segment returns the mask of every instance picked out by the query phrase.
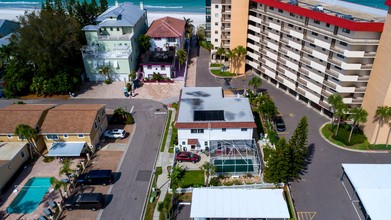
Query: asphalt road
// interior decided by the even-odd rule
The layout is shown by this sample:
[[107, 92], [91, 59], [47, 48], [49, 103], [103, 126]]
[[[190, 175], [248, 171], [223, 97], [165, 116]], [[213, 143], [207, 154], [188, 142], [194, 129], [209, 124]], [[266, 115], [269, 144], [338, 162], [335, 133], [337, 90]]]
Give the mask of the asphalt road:
[[[289, 138], [296, 127], [301, 117], [306, 116], [309, 124], [309, 130], [308, 143], [312, 153], [311, 162], [303, 174], [300, 181], [291, 183], [292, 194], [297, 212], [307, 212], [307, 218], [300, 219], [310, 219], [309, 216], [313, 216], [315, 220], [328, 220], [332, 219], [345, 220], [361, 219], [357, 216], [359, 215], [364, 219], [360, 210], [356, 212], [340, 180], [342, 173], [341, 163], [391, 163], [391, 159], [390, 154], [368, 153], [359, 153], [342, 150], [331, 145], [322, 138], [319, 133], [319, 127], [330, 119], [328, 119], [313, 110], [309, 108], [305, 104], [272, 85], [268, 83], [263, 79], [262, 89], [265, 89], [273, 98], [279, 110], [282, 114], [288, 130], [279, 135]], [[207, 51], [201, 49], [200, 56], [198, 58], [197, 69], [196, 86], [199, 87], [221, 86], [225, 89], [242, 89], [247, 87], [247, 83], [253, 76], [242, 77], [229, 80], [217, 79], [208, 72], [208, 55]]]
[[[149, 183], [153, 171], [166, 118], [166, 109], [161, 103], [150, 100], [131, 99], [93, 100], [70, 99], [66, 100], [40, 99], [38, 100], [24, 100], [25, 103], [55, 104], [74, 103], [93, 103], [106, 104], [108, 109], [115, 109], [119, 107], [124, 107], [129, 111], [134, 105], [134, 115], [136, 123], [136, 128], [132, 139], [124, 157], [123, 162], [119, 171], [121, 174], [120, 178], [112, 187], [111, 193], [113, 196], [111, 201], [105, 208], [101, 214], [101, 220], [114, 219], [118, 220], [123, 219], [141, 219], [143, 208], [149, 188]], [[2, 107], [13, 103], [13, 100], [0, 100], [0, 106]]]

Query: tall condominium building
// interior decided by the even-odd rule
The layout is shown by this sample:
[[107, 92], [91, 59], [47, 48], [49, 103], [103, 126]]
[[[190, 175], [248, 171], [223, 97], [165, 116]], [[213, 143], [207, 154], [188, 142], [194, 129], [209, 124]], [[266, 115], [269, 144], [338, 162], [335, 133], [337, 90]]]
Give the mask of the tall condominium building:
[[[212, 0], [211, 9], [211, 42], [216, 47], [233, 48], [239, 44], [237, 39], [233, 46], [233, 38], [238, 39], [246, 39], [247, 56], [245, 70], [254, 72], [301, 101], [323, 113], [331, 115], [333, 110], [327, 101], [331, 94], [338, 93], [343, 97], [343, 101], [350, 107], [359, 107], [366, 103], [372, 103], [373, 97], [380, 97], [388, 92], [391, 77], [386, 74], [391, 68], [381, 70], [382, 63], [390, 65], [386, 60], [390, 55], [389, 42], [386, 42], [386, 38], [390, 39], [390, 35], [384, 34], [384, 43], [380, 43], [387, 11], [336, 0], [332, 1], [308, 0]], [[364, 96], [367, 90], [368, 80], [374, 88], [371, 96], [367, 93], [368, 100], [364, 101]], [[246, 9], [234, 14], [236, 4], [246, 5]], [[380, 81], [384, 84], [383, 93], [379, 93], [379, 88], [374, 84]], [[376, 55], [379, 45], [387, 45], [381, 50], [386, 55]], [[378, 68], [372, 69], [376, 57], [379, 61]], [[378, 105], [386, 105], [387, 97], [379, 101]], [[377, 74], [376, 80], [371, 78], [375, 70], [382, 73]], [[369, 109], [369, 117], [373, 117], [374, 111]], [[385, 3], [390, 5], [390, 0]], [[235, 26], [235, 22], [241, 24]], [[372, 138], [368, 138], [373, 142]]]

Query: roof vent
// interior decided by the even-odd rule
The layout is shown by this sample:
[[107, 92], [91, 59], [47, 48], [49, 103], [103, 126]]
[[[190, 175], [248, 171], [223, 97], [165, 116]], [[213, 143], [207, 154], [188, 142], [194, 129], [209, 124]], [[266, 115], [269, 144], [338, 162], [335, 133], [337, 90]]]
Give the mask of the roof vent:
[[118, 7], [119, 5], [118, 1], [115, 1], [115, 6]]
[[298, 6], [298, 0], [291, 0], [287, 3], [289, 4], [293, 4], [292, 5]]
[[319, 5], [317, 5], [312, 8], [314, 11], [323, 12], [324, 9], [323, 6]]

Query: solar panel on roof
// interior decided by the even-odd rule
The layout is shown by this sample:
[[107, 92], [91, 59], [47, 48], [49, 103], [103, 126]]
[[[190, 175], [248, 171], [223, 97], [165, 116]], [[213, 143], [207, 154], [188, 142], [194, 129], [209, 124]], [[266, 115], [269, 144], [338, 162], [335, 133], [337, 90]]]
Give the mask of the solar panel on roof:
[[224, 121], [224, 111], [222, 110], [206, 110], [202, 111], [194, 111], [194, 121]]

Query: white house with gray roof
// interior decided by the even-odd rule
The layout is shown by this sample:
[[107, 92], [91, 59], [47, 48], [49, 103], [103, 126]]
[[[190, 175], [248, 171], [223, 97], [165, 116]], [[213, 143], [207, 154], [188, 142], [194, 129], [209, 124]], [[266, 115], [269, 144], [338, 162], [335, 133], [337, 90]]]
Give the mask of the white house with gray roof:
[[86, 26], [82, 29], [85, 33], [87, 41], [87, 45], [83, 46], [82, 52], [86, 75], [92, 81], [101, 81], [105, 80], [105, 76], [100, 73], [101, 67], [110, 67], [109, 73], [114, 81], [120, 81], [127, 80], [129, 73], [137, 69], [137, 61], [140, 51], [140, 47], [138, 43], [138, 39], [140, 35], [146, 33], [148, 25], [146, 12], [141, 2], [140, 7], [127, 2], [119, 4], [117, 1], [115, 5], [109, 8], [96, 19], [96, 24]]
[[248, 98], [234, 97], [224, 97], [223, 89], [220, 87], [184, 87], [181, 92], [178, 112], [175, 126], [178, 130], [178, 143], [183, 150], [202, 150], [210, 146], [211, 141], [230, 140], [253, 140], [253, 130], [256, 126], [251, 109]]

